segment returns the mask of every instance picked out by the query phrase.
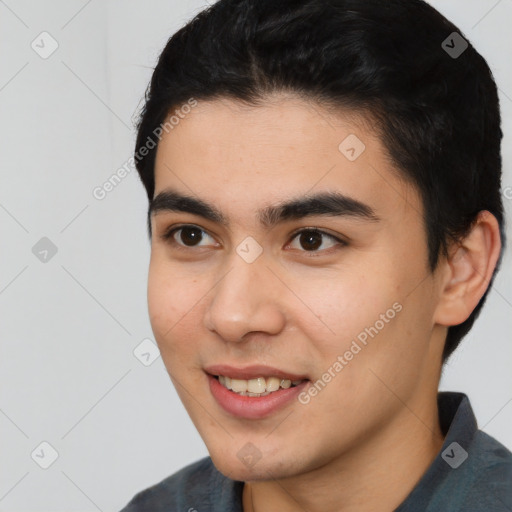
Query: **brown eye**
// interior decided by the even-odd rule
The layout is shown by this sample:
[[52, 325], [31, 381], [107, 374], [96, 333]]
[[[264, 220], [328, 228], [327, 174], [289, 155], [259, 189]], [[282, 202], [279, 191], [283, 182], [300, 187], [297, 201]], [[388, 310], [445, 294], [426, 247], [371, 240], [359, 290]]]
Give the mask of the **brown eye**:
[[181, 235], [179, 237], [184, 244], [188, 246], [193, 246], [197, 243], [201, 241], [202, 237], [202, 230], [194, 227], [183, 227], [177, 231], [181, 231]]
[[211, 237], [203, 230], [196, 226], [190, 225], [182, 225], [168, 230], [161, 236], [165, 241], [180, 248], [188, 248], [201, 247], [205, 245], [199, 245], [204, 238]]
[[[295, 234], [292, 240], [297, 239], [300, 247], [304, 249], [304, 252], [322, 252], [317, 250], [322, 246], [324, 237], [336, 242], [332, 247], [336, 245], [347, 245], [344, 241], [332, 235], [316, 229], [303, 229]], [[329, 247], [323, 247], [322, 250], [327, 250]]]

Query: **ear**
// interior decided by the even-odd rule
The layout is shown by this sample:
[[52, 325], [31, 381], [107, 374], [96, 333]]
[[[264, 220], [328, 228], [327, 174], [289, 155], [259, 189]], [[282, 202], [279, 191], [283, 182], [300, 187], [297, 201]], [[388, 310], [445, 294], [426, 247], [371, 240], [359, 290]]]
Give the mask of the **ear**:
[[442, 263], [439, 294], [440, 298], [434, 314], [434, 322], [444, 326], [449, 326], [461, 324], [470, 316], [487, 289], [497, 263], [501, 249], [501, 240], [498, 221], [489, 211], [480, 211], [473, 226], [467, 237], [450, 248], [448, 258], [443, 258]]

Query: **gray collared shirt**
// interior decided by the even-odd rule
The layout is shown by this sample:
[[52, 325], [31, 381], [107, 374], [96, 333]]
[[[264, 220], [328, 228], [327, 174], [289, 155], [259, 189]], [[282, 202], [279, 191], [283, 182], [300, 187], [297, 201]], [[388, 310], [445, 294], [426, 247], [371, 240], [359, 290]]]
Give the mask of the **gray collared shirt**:
[[[478, 429], [475, 417], [468, 398], [464, 393], [438, 392], [438, 403], [441, 428], [446, 437], [440, 452], [417, 484], [395, 512], [512, 512], [512, 453], [495, 439]], [[243, 482], [229, 479], [216, 469], [209, 456], [185, 467], [153, 486], [136, 494], [122, 512], [243, 512], [242, 501]]]

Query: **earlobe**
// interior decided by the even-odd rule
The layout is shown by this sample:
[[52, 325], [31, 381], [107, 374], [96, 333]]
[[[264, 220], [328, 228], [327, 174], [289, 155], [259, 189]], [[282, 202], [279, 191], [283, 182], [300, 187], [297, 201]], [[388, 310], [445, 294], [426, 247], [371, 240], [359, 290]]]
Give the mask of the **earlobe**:
[[487, 289], [497, 263], [501, 249], [501, 242], [499, 225], [494, 215], [487, 211], [481, 211], [478, 215], [469, 234], [464, 239], [450, 248], [449, 257], [442, 262], [444, 272], [440, 280], [439, 301], [434, 316], [434, 322], [444, 326], [449, 326], [461, 324], [470, 316]]

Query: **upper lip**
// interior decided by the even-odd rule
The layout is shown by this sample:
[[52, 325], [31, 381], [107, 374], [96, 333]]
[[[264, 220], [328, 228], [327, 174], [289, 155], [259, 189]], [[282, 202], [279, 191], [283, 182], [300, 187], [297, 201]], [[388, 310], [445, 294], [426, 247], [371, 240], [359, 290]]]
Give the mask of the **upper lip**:
[[262, 365], [252, 365], [241, 368], [237, 368], [226, 364], [218, 364], [205, 367], [205, 371], [210, 374], [216, 376], [220, 375], [238, 379], [248, 380], [257, 378], [258, 377], [272, 377], [272, 376], [293, 381], [308, 379], [306, 375], [295, 374], [290, 372], [278, 369], [273, 367]]

